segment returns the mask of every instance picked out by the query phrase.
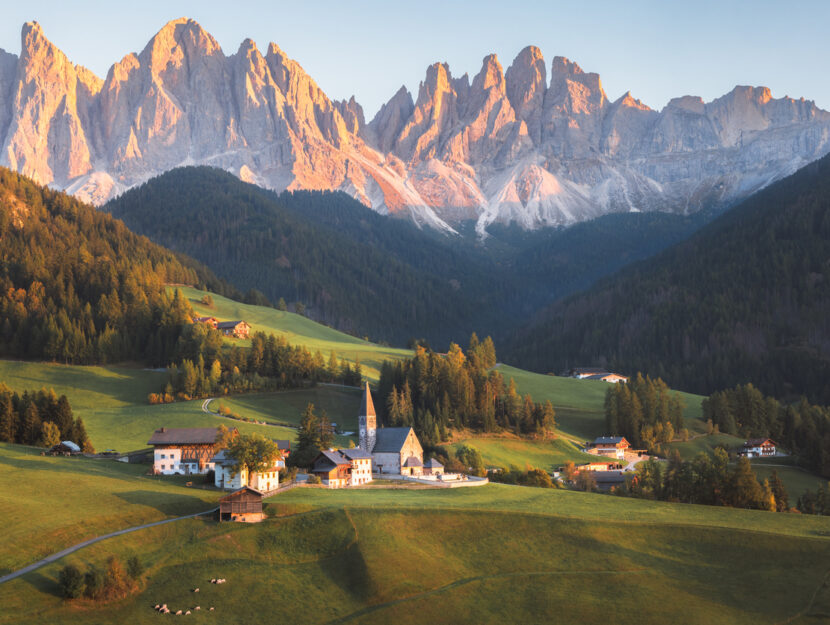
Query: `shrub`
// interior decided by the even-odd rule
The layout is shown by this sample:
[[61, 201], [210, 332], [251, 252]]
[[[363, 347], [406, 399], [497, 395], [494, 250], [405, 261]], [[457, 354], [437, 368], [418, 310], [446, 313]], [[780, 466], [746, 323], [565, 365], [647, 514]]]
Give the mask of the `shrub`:
[[75, 599], [81, 597], [84, 592], [84, 576], [76, 566], [72, 565], [66, 565], [61, 570], [59, 576], [59, 583], [63, 597], [70, 599]]
[[104, 587], [104, 577], [100, 569], [91, 566], [84, 575], [84, 596], [93, 600], [101, 597]]
[[310, 475], [307, 481], [308, 484], [321, 484], [321, 479], [319, 476], [315, 475]]
[[127, 573], [131, 579], [138, 580], [142, 575], [144, 571], [143, 565], [140, 560], [137, 556], [131, 556], [127, 562]]

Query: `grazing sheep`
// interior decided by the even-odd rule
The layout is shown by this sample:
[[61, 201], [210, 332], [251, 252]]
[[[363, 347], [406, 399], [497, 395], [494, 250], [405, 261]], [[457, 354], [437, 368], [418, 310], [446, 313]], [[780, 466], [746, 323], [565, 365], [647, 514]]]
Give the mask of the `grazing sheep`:
[[194, 593], [198, 593], [200, 590], [199, 588], [195, 588], [193, 591]]
[[210, 607], [209, 610], [210, 611], [214, 611], [214, 607]]
[[200, 606], [195, 606], [194, 610], [200, 610]]
[[183, 614], [182, 610], [178, 610], [175, 614], [177, 615], [181, 615]]
[[189, 611], [188, 609], [185, 613], [185, 615], [190, 615], [191, 613], [190, 609]]

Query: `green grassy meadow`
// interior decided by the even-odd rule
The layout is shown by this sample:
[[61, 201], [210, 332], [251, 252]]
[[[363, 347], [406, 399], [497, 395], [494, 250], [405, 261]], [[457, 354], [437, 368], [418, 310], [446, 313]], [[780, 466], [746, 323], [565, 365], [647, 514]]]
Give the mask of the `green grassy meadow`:
[[[244, 304], [213, 294], [214, 307], [209, 308], [201, 304], [200, 300], [207, 293], [190, 287], [175, 287], [180, 289], [197, 313], [203, 316], [213, 316], [222, 321], [237, 320], [244, 320], [252, 326], [252, 332], [261, 331], [265, 333], [285, 336], [289, 343], [296, 345], [304, 345], [313, 352], [319, 349], [326, 358], [333, 349], [339, 357], [355, 363], [358, 358], [362, 365], [364, 377], [372, 381], [377, 381], [381, 364], [385, 360], [402, 359], [411, 357], [411, 350], [381, 346], [341, 332], [315, 322], [303, 316], [270, 308]], [[227, 338], [226, 343], [249, 347], [251, 341]]]
[[[0, 623], [152, 623], [161, 618], [151, 606], [166, 602], [173, 610], [203, 608], [192, 619], [243, 624], [267, 622], [266, 615], [278, 612], [282, 621], [294, 623], [422, 623], [426, 622], [632, 624], [676, 622], [710, 624], [779, 623], [800, 614], [812, 624], [827, 599], [822, 583], [830, 565], [830, 519], [634, 500], [574, 492], [492, 485], [471, 489], [439, 490], [341, 490], [296, 489], [269, 499], [269, 519], [259, 525], [221, 524], [202, 519], [187, 520], [121, 536], [92, 546], [0, 587]], [[102, 564], [111, 553], [124, 558], [138, 554], [148, 571], [138, 594], [103, 606], [65, 602], [57, 596], [57, 575], [63, 563]], [[210, 577], [227, 578], [223, 586], [209, 584]]]
[[161, 478], [146, 476], [148, 465], [131, 465], [110, 460], [93, 460], [80, 457], [69, 458], [40, 456], [39, 451], [24, 446], [0, 444], [0, 516], [3, 520], [4, 540], [0, 555], [0, 575], [16, 570], [52, 553], [87, 539], [119, 529], [210, 509], [218, 497], [216, 492], [184, 487], [185, 478]]
[[516, 438], [494, 437], [473, 437], [457, 441], [448, 446], [456, 449], [462, 445], [468, 445], [476, 449], [481, 453], [485, 466], [507, 469], [513, 467], [523, 470], [530, 468], [538, 468], [551, 472], [569, 461], [580, 463], [597, 461], [597, 456], [585, 454], [569, 440], [562, 438], [535, 441]]

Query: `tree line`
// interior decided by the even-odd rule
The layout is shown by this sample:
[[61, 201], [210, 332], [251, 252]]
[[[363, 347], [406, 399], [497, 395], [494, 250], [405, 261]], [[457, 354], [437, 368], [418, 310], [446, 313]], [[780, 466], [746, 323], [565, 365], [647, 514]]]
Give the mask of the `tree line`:
[[792, 404], [783, 404], [773, 397], [766, 396], [750, 383], [714, 393], [703, 401], [703, 417], [724, 433], [749, 438], [769, 437], [796, 456], [801, 464], [825, 478], [830, 478], [830, 408], [811, 404], [804, 398]]
[[381, 423], [390, 427], [412, 426], [423, 445], [434, 446], [447, 440], [451, 429], [467, 429], [479, 432], [510, 431], [521, 435], [548, 436], [555, 430], [555, 411], [549, 400], [543, 404], [534, 403], [530, 395], [520, 396], [513, 379], [506, 383], [496, 365], [496, 352], [492, 339], [488, 337], [481, 342], [473, 332], [466, 352], [453, 342], [446, 355], [437, 354], [419, 345], [415, 349], [415, 355], [409, 360], [393, 362], [387, 361], [382, 365], [378, 387], [379, 404], [376, 408]]
[[324, 382], [339, 383], [350, 386], [359, 386], [363, 376], [359, 360], [353, 364], [337, 356], [333, 349], [326, 360], [319, 349], [312, 353], [306, 346], [290, 344], [284, 336], [257, 332], [252, 335], [250, 349], [243, 349], [235, 345], [229, 350], [222, 350], [223, 336], [221, 332], [204, 323], [195, 323], [185, 328], [176, 346], [175, 353], [181, 360], [168, 368], [168, 381], [160, 393], [152, 393], [148, 398], [149, 403], [167, 403], [179, 399], [203, 398], [221, 394], [294, 388], [310, 383]]
[[664, 381], [659, 378], [653, 379], [639, 373], [628, 381], [611, 385], [607, 390], [604, 404], [605, 410], [606, 430], [609, 435], [624, 436], [634, 447], [656, 450], [663, 444], [670, 442], [684, 428], [683, 403], [677, 393], [671, 391]]
[[727, 451], [717, 447], [711, 457], [705, 453], [700, 453], [692, 461], [684, 461], [676, 451], [665, 465], [652, 458], [640, 463], [636, 476], [615, 491], [618, 494], [641, 498], [678, 502], [785, 512], [790, 510], [789, 496], [783, 483], [774, 471], [770, 479], [759, 482], [748, 458], [740, 457], [735, 465], [730, 466]]
[[22, 395], [13, 391], [0, 382], [0, 442], [15, 443], [33, 446], [51, 447], [65, 440], [74, 442], [86, 453], [94, 453], [94, 449], [88, 436], [82, 417], [74, 417], [69, 401], [65, 395], [57, 396], [53, 390], [24, 391]]

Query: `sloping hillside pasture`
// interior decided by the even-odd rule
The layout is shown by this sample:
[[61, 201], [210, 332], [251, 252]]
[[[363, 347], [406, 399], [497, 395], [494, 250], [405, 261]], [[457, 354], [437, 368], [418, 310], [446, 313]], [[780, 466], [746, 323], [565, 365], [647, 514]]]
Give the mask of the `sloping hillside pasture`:
[[[263, 622], [263, 615], [279, 612], [281, 620], [294, 623], [557, 622], [643, 624], [673, 622], [718, 624], [779, 623], [804, 611], [812, 615], [823, 604], [812, 600], [830, 567], [830, 519], [630, 500], [598, 495], [492, 485], [477, 489], [411, 491], [387, 490], [334, 491], [297, 489], [272, 498], [267, 508], [273, 517], [258, 525], [219, 524], [206, 520], [189, 520], [128, 534], [82, 550], [21, 579], [0, 586], [0, 623], [152, 623], [161, 618], [151, 607], [162, 602], [174, 610], [202, 608], [191, 617], [243, 624]], [[149, 570], [139, 594], [104, 607], [67, 603], [57, 597], [57, 575], [63, 563], [102, 564], [111, 553], [125, 558], [138, 554]], [[211, 577], [227, 578], [221, 587], [208, 583]]]
[[[90, 437], [97, 450], [115, 449], [122, 452], [146, 447], [151, 434], [157, 427], [216, 427], [221, 424], [237, 428], [242, 432], [259, 432], [269, 437], [293, 440], [296, 436], [296, 430], [282, 427], [260, 426], [211, 415], [202, 411], [202, 400], [161, 405], [147, 404], [147, 393], [159, 391], [167, 379], [165, 372], [122, 367], [87, 367], [0, 360], [0, 381], [20, 392], [42, 388], [53, 389], [58, 395], [67, 394], [75, 415], [82, 417]], [[282, 422], [291, 422], [299, 419], [299, 414], [290, 402], [274, 405], [273, 419]], [[339, 396], [338, 389], [322, 386], [315, 389], [309, 397], [317, 397], [323, 403], [335, 404], [336, 400], [325, 399], [329, 393]], [[219, 403], [213, 402], [212, 408], [216, 409]]]
[[317, 415], [324, 409], [331, 422], [336, 423], [339, 431], [356, 431], [358, 424], [358, 416], [361, 400], [361, 391], [355, 388], [321, 385], [312, 388], [292, 390], [280, 392], [238, 395], [218, 398], [210, 403], [210, 409], [214, 411], [221, 405], [242, 416], [268, 422], [273, 422], [298, 427], [300, 423], [302, 414], [308, 403], [314, 404]]
[[[204, 316], [212, 316], [222, 321], [237, 320], [244, 320], [252, 326], [252, 332], [261, 331], [267, 334], [283, 335], [291, 345], [304, 345], [313, 352], [319, 349], [327, 359], [332, 349], [340, 357], [352, 362], [360, 359], [364, 377], [372, 381], [377, 381], [383, 360], [404, 359], [412, 356], [411, 350], [381, 346], [341, 332], [315, 322], [301, 315], [271, 308], [244, 304], [210, 293], [215, 305], [210, 309], [199, 302], [208, 293], [188, 287], [175, 287], [180, 289], [198, 314]], [[226, 338], [226, 343], [242, 346], [250, 346], [250, 340]]]
[[0, 553], [0, 576], [84, 540], [124, 528], [210, 509], [218, 497], [216, 492], [184, 487], [185, 478], [160, 478], [145, 476], [147, 465], [133, 465], [112, 461], [93, 460], [80, 457], [44, 457], [36, 450], [23, 446], [0, 444], [0, 516], [3, 520], [4, 541]]
[[562, 438], [536, 441], [517, 438], [495, 437], [476, 437], [459, 440], [448, 446], [456, 451], [462, 444], [478, 449], [486, 467], [499, 467], [503, 469], [517, 468], [521, 470], [532, 468], [539, 468], [551, 473], [570, 460], [578, 464], [598, 460], [597, 456], [585, 454], [570, 441]]

